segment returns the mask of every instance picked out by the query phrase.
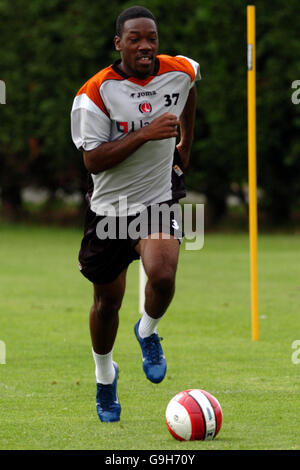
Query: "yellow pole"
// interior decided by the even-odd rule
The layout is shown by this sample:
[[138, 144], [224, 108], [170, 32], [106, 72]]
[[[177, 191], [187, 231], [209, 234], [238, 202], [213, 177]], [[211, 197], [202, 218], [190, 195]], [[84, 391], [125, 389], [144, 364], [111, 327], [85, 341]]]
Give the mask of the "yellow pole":
[[257, 341], [259, 337], [258, 304], [258, 284], [257, 261], [257, 203], [256, 148], [256, 61], [255, 38], [255, 6], [249, 5], [247, 8], [247, 45], [248, 67], [247, 77], [248, 99], [248, 171], [249, 193], [249, 224], [250, 246], [250, 264], [251, 286], [251, 318], [252, 340]]

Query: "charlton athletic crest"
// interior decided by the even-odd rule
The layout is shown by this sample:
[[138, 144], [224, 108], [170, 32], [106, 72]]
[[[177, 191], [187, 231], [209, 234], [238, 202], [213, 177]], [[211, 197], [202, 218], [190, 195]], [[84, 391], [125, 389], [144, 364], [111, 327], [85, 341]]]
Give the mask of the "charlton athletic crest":
[[141, 113], [150, 113], [152, 111], [152, 107], [150, 103], [148, 102], [144, 102], [139, 105], [139, 109]]

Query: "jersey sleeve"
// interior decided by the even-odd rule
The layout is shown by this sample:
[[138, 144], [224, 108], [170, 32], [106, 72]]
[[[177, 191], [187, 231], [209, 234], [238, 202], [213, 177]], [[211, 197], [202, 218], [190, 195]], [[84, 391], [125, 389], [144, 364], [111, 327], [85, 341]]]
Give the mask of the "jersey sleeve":
[[71, 113], [71, 129], [72, 139], [77, 149], [92, 150], [97, 147], [102, 143], [109, 141], [111, 130], [111, 120], [100, 95], [98, 84], [94, 81], [89, 81], [78, 92], [74, 100]]
[[188, 61], [191, 66], [192, 66], [194, 73], [193, 81], [192, 79], [191, 81], [190, 87], [191, 89], [194, 85], [196, 81], [201, 80], [200, 68], [200, 64], [194, 60], [188, 57], [180, 55], [176, 56], [179, 57], [180, 57]]

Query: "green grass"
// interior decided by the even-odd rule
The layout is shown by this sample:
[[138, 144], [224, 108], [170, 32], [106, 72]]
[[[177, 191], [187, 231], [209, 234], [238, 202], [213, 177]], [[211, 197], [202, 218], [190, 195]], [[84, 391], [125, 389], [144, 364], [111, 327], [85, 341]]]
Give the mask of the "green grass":
[[[144, 378], [139, 348], [133, 333], [133, 326], [138, 317], [138, 261], [131, 266], [128, 273], [127, 289], [120, 315], [120, 326], [113, 357], [120, 365], [118, 392], [122, 407], [121, 422], [112, 424], [99, 422], [95, 408], [94, 364], [92, 359], [88, 323], [88, 316], [92, 295], [92, 286], [77, 271], [77, 254], [82, 231], [68, 229], [1, 225], [0, 230], [0, 339], [6, 343], [6, 364], [0, 364], [0, 449], [103, 449], [107, 450], [284, 449], [300, 449], [299, 413], [300, 393], [300, 364], [292, 364], [292, 342], [300, 337], [300, 241], [296, 235], [259, 236], [259, 292], [260, 338], [258, 342], [251, 341], [248, 238], [246, 234], [206, 234], [204, 249], [200, 251], [181, 250], [175, 297], [159, 329], [168, 363], [166, 379], [159, 385], [152, 384]], [[165, 426], [164, 413], [168, 402], [176, 393], [187, 388], [202, 388], [217, 396], [223, 410], [223, 426], [217, 438], [210, 442], [179, 442], [173, 439]]]

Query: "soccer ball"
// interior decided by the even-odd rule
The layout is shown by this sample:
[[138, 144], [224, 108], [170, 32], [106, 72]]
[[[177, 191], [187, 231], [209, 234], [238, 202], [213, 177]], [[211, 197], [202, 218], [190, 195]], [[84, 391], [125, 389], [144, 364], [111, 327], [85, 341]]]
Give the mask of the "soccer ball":
[[222, 409], [217, 399], [212, 395], [206, 391], [198, 389], [189, 389], [181, 392], [175, 395], [170, 401], [166, 409], [165, 417], [168, 430], [174, 438], [181, 441], [196, 440], [210, 440], [214, 439], [220, 430], [222, 423]]

